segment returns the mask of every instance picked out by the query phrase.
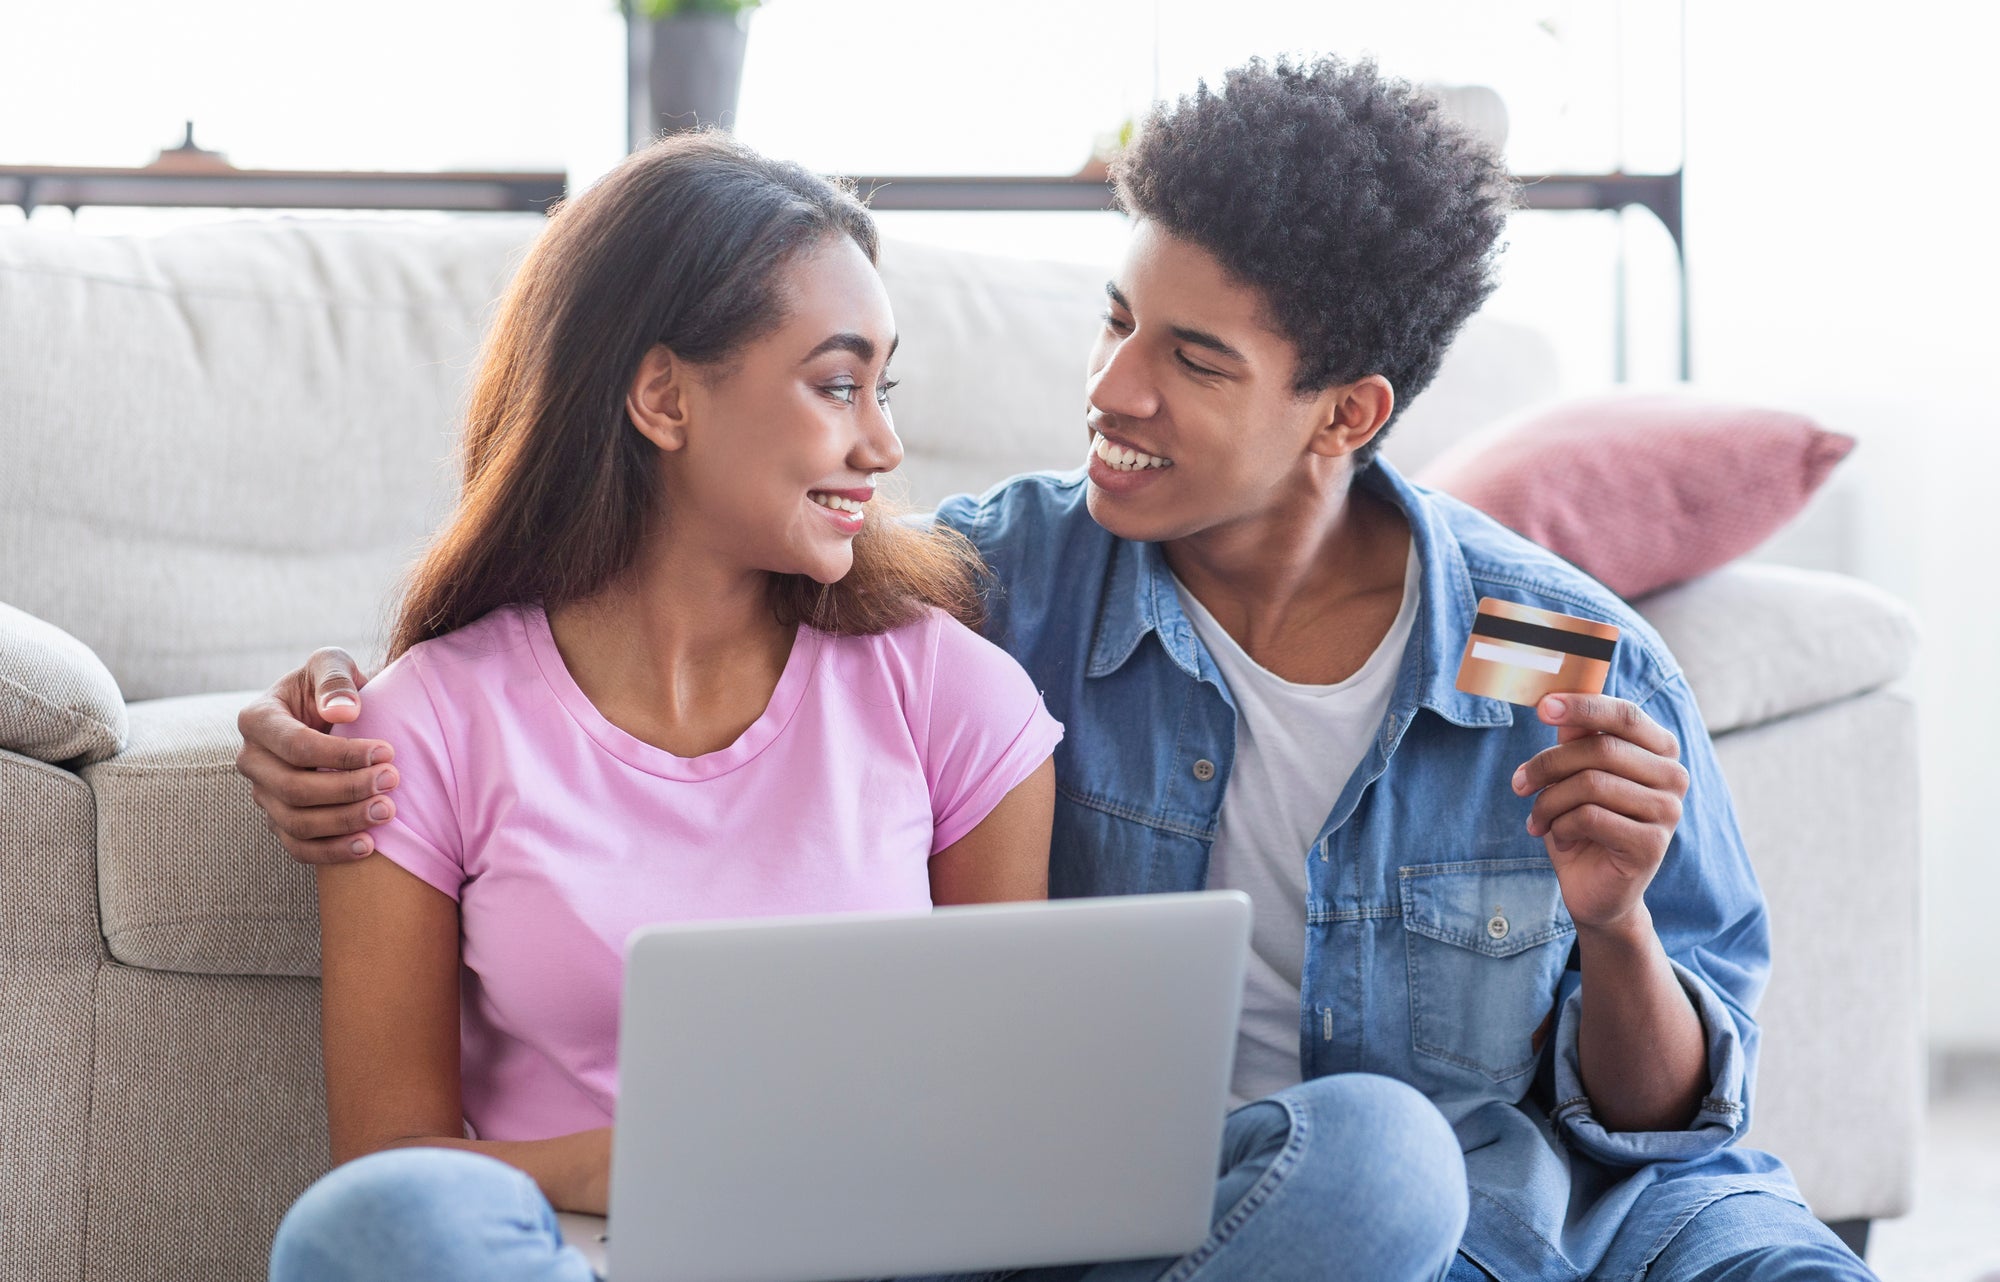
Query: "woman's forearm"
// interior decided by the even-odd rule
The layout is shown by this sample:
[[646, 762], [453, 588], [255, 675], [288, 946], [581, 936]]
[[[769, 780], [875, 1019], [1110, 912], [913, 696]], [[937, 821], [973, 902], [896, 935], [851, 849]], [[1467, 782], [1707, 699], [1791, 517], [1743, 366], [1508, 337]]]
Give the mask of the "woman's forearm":
[[505, 1162], [531, 1177], [555, 1210], [607, 1215], [608, 1183], [611, 1136], [610, 1127], [531, 1141], [483, 1141], [454, 1136], [411, 1136], [384, 1143], [381, 1148], [430, 1147], [451, 1148], [477, 1153]]
[[1579, 1069], [1595, 1116], [1606, 1129], [1616, 1131], [1665, 1131], [1682, 1129], [1692, 1120], [1708, 1087], [1705, 1034], [1699, 1016], [1672, 969], [1643, 906], [1635, 916], [1611, 927], [1578, 927], [1582, 978], [1582, 1009], [1579, 1030]]

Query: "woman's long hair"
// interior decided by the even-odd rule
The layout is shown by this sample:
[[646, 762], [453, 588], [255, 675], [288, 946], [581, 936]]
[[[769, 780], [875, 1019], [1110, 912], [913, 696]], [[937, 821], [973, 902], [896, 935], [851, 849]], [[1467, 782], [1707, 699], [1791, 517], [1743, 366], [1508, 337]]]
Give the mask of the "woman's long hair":
[[[482, 353], [462, 440], [463, 484], [457, 508], [411, 572], [391, 636], [389, 657], [473, 622], [503, 604], [534, 602], [551, 611], [599, 592], [632, 563], [661, 506], [657, 448], [629, 424], [626, 389], [648, 349], [659, 343], [693, 364], [716, 364], [781, 321], [780, 272], [796, 253], [832, 235], [847, 235], [875, 262], [879, 243], [871, 216], [851, 193], [795, 164], [765, 158], [720, 132], [671, 137], [638, 152], [554, 215], [506, 292]], [[778, 621], [847, 634], [877, 633], [910, 623], [933, 605], [976, 624], [980, 563], [969, 543], [949, 530], [911, 527], [869, 503], [849, 574], [827, 586], [802, 575], [773, 575], [771, 602]]]

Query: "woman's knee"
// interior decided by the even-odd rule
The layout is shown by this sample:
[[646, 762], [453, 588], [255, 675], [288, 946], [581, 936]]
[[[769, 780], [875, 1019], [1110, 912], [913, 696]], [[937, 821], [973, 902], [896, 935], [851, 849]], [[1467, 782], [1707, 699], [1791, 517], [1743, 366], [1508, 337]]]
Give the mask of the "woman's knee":
[[1437, 1246], [1440, 1259], [1449, 1258], [1465, 1228], [1469, 1198], [1463, 1155], [1450, 1123], [1424, 1095], [1407, 1084], [1377, 1074], [1339, 1074], [1308, 1081], [1275, 1097], [1307, 1119], [1314, 1159], [1330, 1189], [1360, 1217]]
[[1800, 1205], [1766, 1192], [1746, 1192], [1720, 1198], [1700, 1210], [1647, 1267], [1646, 1277], [1664, 1282], [1680, 1282], [1698, 1278], [1706, 1282], [1833, 1282], [1844, 1278], [1860, 1282], [1875, 1275], [1829, 1230]]
[[468, 1239], [469, 1220], [516, 1213], [540, 1197], [531, 1180], [519, 1170], [484, 1155], [437, 1147], [384, 1150], [343, 1164], [308, 1188], [285, 1215], [272, 1247], [271, 1279], [321, 1279], [382, 1276], [378, 1269], [395, 1260], [427, 1255], [432, 1244]]

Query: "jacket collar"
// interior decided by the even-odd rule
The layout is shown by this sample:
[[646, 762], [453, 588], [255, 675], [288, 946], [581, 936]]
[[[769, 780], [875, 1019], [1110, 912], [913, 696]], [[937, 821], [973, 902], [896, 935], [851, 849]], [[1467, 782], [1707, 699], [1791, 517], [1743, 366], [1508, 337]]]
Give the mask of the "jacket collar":
[[[1394, 503], [1407, 517], [1419, 559], [1419, 598], [1415, 621], [1391, 701], [1398, 730], [1407, 727], [1410, 711], [1422, 706], [1461, 726], [1503, 726], [1513, 723], [1510, 704], [1456, 690], [1456, 672], [1476, 615], [1477, 597], [1458, 539], [1433, 492], [1411, 484], [1387, 461], [1379, 458], [1354, 484]], [[1204, 680], [1204, 669], [1213, 674], [1176, 595], [1174, 580], [1159, 544], [1114, 540], [1106, 593], [1100, 599], [1087, 675], [1093, 679], [1112, 674], [1129, 661], [1148, 632], [1155, 635], [1168, 658], [1191, 679]]]

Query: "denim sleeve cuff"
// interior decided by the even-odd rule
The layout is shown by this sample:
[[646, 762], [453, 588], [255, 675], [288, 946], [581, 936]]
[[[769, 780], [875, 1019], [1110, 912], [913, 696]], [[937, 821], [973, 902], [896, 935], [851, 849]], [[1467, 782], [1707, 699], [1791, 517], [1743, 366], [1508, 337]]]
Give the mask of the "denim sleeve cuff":
[[1710, 1085], [1695, 1116], [1683, 1130], [1650, 1132], [1616, 1132], [1607, 1130], [1595, 1117], [1581, 1081], [1578, 1039], [1582, 994], [1579, 986], [1564, 1002], [1556, 1033], [1554, 1073], [1557, 1103], [1551, 1115], [1571, 1147], [1600, 1162], [1621, 1166], [1687, 1161], [1705, 1157], [1735, 1140], [1747, 1127], [1744, 1047], [1734, 1014], [1696, 974], [1669, 958], [1670, 965], [1696, 1009], [1705, 1032]]
[[980, 505], [973, 495], [961, 493], [950, 495], [939, 503], [934, 511], [923, 515], [924, 523], [942, 525], [970, 538], [980, 516]]

